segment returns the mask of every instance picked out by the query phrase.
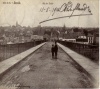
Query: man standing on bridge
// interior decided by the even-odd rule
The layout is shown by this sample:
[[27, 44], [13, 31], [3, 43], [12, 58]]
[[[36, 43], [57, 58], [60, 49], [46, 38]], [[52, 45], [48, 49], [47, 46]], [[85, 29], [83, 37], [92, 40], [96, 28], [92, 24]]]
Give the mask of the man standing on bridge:
[[57, 43], [56, 41], [55, 43], [54, 50], [55, 58], [57, 59], [58, 48]]
[[55, 46], [53, 43], [51, 50], [52, 54], [52, 58], [53, 58], [57, 59], [57, 55], [58, 49], [57, 42], [55, 42]]
[[55, 47], [53, 43], [51, 50], [52, 54], [52, 58], [54, 58], [54, 54], [55, 48], [53, 47]]

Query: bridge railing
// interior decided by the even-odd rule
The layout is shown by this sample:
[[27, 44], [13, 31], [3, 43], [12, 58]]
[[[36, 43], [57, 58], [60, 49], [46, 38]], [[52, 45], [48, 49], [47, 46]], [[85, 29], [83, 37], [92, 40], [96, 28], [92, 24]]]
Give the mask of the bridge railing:
[[58, 42], [67, 47], [85, 56], [93, 60], [98, 61], [99, 59], [99, 45], [96, 45], [84, 44], [77, 43], [65, 41], [58, 41]]
[[40, 40], [42, 41], [36, 41], [24, 43], [10, 44], [4, 45], [0, 45], [0, 61], [2, 61], [6, 59], [16, 55], [29, 49], [30, 48], [31, 48], [44, 42], [45, 41]]

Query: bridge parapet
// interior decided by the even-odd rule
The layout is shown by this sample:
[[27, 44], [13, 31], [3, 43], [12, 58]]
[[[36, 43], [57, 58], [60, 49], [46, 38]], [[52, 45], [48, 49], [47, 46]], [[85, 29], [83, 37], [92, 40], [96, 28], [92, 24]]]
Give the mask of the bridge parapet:
[[85, 56], [97, 62], [99, 61], [99, 45], [85, 44], [76, 43], [72, 42], [64, 41], [58, 41], [58, 42], [67, 47]]
[[0, 61], [2, 61], [16, 55], [29, 49], [44, 42], [43, 40], [38, 40], [40, 41], [36, 41], [23, 43], [12, 44], [0, 45]]

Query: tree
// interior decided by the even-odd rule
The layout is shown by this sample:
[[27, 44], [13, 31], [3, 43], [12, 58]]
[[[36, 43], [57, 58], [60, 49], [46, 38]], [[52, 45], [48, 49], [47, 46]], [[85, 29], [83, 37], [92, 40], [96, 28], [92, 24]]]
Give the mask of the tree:
[[62, 29], [62, 33], [64, 39], [65, 37], [66, 27], [64, 23], [64, 25]]
[[77, 28], [73, 28], [74, 33], [75, 32], [79, 32], [79, 29]]
[[88, 30], [84, 29], [83, 30], [83, 31], [86, 37], [88, 36]]

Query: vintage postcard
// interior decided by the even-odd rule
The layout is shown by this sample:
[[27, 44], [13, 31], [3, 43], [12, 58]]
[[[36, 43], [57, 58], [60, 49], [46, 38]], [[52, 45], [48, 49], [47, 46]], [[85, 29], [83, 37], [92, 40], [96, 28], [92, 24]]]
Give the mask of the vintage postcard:
[[83, 89], [87, 88], [91, 89], [95, 89], [95, 88], [99, 89], [99, 0], [0, 0], [0, 89], [65, 89], [76, 88]]

